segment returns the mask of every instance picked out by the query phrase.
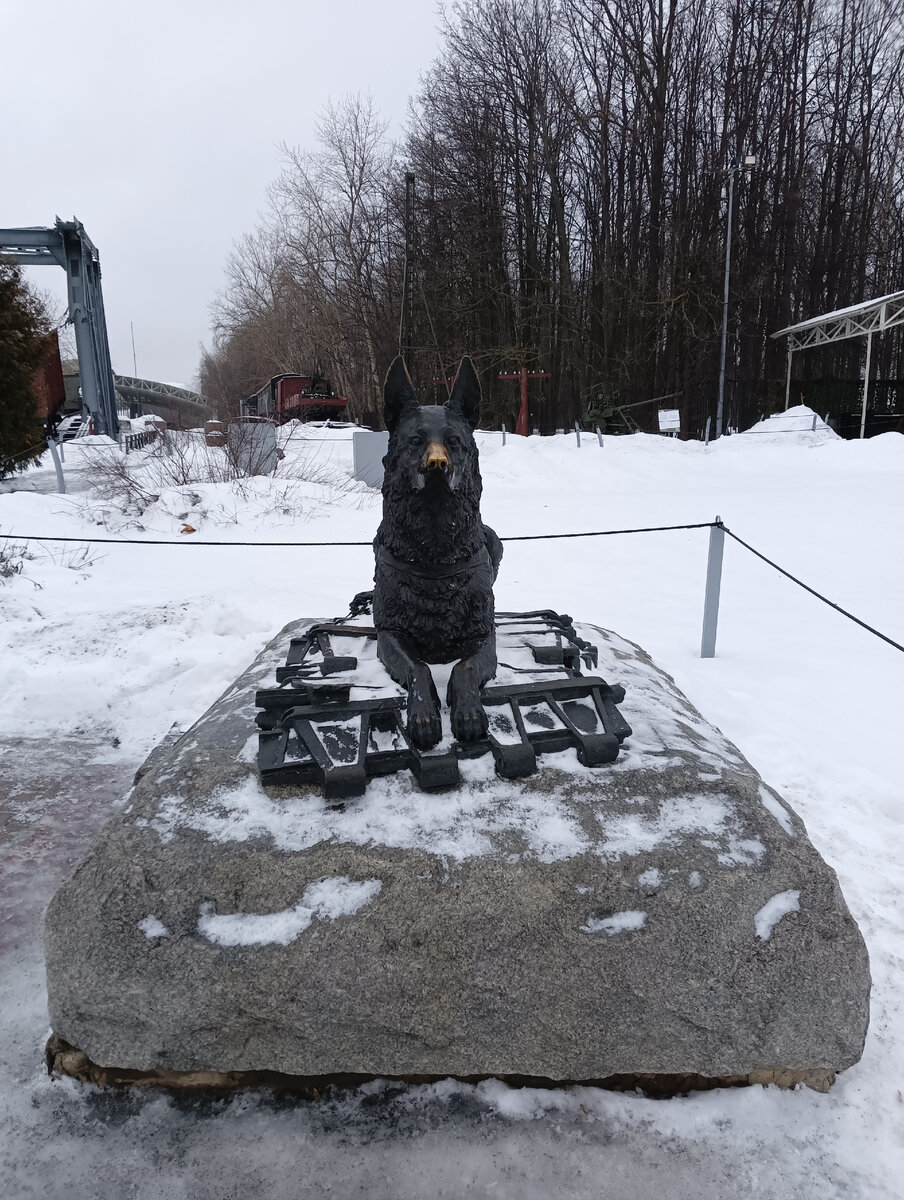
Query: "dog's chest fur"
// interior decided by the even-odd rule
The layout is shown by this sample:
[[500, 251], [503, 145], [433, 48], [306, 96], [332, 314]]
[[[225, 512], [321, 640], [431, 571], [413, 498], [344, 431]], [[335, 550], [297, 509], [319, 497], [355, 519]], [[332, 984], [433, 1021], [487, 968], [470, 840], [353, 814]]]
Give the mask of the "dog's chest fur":
[[488, 556], [485, 561], [454, 575], [436, 579], [413, 574], [377, 560], [374, 599], [374, 622], [376, 627], [404, 635], [409, 640], [419, 657], [428, 662], [445, 662], [470, 656], [476, 652], [482, 642], [493, 633], [494, 613], [493, 588], [493, 569]]

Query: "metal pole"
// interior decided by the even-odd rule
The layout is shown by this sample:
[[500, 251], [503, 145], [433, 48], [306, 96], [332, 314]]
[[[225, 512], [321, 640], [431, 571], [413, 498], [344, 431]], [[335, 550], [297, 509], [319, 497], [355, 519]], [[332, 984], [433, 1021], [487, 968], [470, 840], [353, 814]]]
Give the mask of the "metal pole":
[[786, 385], [785, 412], [789, 408], [791, 375], [792, 369], [792, 358], [793, 350], [789, 337], [787, 364]]
[[724, 532], [720, 517], [716, 516], [715, 521], [710, 530], [701, 649], [701, 658], [713, 658], [715, 654], [724, 543]]
[[710, 430], [712, 418], [709, 415], [707, 418], [705, 430], [705, 445], [708, 445], [710, 438]]
[[871, 359], [871, 352], [872, 330], [867, 334], [867, 343], [866, 362], [864, 378], [860, 436], [862, 440], [865, 436], [865, 430], [869, 385], [869, 378]]
[[501, 427], [502, 431], [502, 445], [505, 446], [506, 442], [506, 427], [504, 422]]
[[575, 421], [574, 425], [576, 436], [577, 448], [580, 448], [581, 444], [581, 436], [580, 429], [578, 421]]
[[528, 425], [528, 371], [526, 366], [522, 366], [520, 374], [520, 396], [521, 404], [518, 421], [518, 429], [522, 431], [526, 436]]
[[597, 425], [595, 429], [599, 441], [599, 445], [602, 449], [603, 445], [603, 436], [599, 426]]
[[137, 367], [137, 360], [134, 333], [134, 324], [130, 321], [131, 338], [133, 354], [133, 370], [136, 378], [138, 378]]
[[715, 438], [717, 439], [722, 435], [727, 338], [731, 246], [733, 211], [733, 197], [735, 174], [739, 168], [732, 167], [730, 173], [727, 225], [726, 250], [724, 279], [723, 316], [721, 342], [719, 382], [715, 432]]
[[411, 346], [413, 322], [413, 288], [412, 284], [413, 268], [413, 215], [415, 174], [407, 172], [405, 178], [406, 189], [405, 198], [405, 261], [403, 307], [403, 315], [404, 335], [402, 341], [402, 354], [406, 364], [411, 369]]
[[66, 494], [66, 487], [57, 444], [53, 438], [48, 438], [48, 444], [53, 460], [56, 473], [58, 492], [61, 494]]

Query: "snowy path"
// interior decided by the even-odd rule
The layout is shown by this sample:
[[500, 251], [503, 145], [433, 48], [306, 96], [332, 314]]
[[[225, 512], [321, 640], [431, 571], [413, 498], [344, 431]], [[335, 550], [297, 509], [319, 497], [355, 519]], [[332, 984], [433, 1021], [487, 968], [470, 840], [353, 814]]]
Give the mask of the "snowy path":
[[[0, 784], [0, 1195], [14, 1197], [372, 1197], [758, 1197], [900, 1200], [904, 1175], [904, 906], [902, 899], [904, 796], [900, 758], [904, 657], [844, 620], [729, 543], [716, 660], [698, 659], [706, 531], [570, 542], [509, 544], [496, 592], [500, 609], [549, 605], [642, 643], [804, 818], [813, 841], [836, 871], [870, 949], [874, 983], [871, 1027], [864, 1059], [824, 1095], [759, 1088], [701, 1094], [664, 1103], [599, 1091], [514, 1091], [495, 1085], [369, 1090], [304, 1106], [254, 1094], [211, 1105], [140, 1094], [105, 1094], [44, 1075], [40, 1060], [47, 1029], [39, 923], [49, 897], [122, 793], [138, 763], [174, 721], [187, 725], [209, 704], [282, 624], [297, 616], [335, 616], [370, 577], [368, 551], [108, 546], [86, 565], [47, 546], [0, 590]], [[484, 516], [502, 534], [700, 521], [719, 513], [741, 536], [897, 640], [904, 640], [904, 555], [904, 439], [889, 434], [862, 444], [766, 436], [704, 448], [655, 438], [622, 438], [575, 449], [573, 439], [483, 440]], [[378, 519], [376, 500], [322, 486], [290, 496], [268, 483], [263, 493], [207, 484], [195, 496], [167, 495], [139, 517], [146, 537], [176, 537], [184, 511], [202, 535], [224, 540], [368, 538]], [[104, 534], [79, 501], [22, 492], [0, 495], [0, 532]], [[322, 447], [333, 469], [348, 469], [346, 448]], [[137, 519], [119, 516], [123, 534], [135, 537]]]

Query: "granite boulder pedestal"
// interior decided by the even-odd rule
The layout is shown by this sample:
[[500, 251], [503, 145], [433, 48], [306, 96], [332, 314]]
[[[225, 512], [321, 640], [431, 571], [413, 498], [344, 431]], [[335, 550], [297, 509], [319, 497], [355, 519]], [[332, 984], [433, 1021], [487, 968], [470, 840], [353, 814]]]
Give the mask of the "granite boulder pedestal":
[[256, 765], [255, 690], [271, 680], [291, 638], [309, 623], [297, 622], [283, 630], [194, 727], [157, 747], [141, 770], [127, 803], [52, 902], [45, 922], [52, 1066], [83, 1078], [175, 1084], [227, 1084], [379, 1076], [421, 1079], [446, 1076], [567, 1081], [625, 1081], [663, 1092], [714, 1082], [805, 1082], [822, 1089], [861, 1056], [867, 1028], [870, 979], [866, 949], [832, 870], [814, 849], [799, 818], [638, 647], [613, 634], [584, 625], [578, 632], [599, 649], [599, 674], [627, 689], [622, 711], [634, 731], [614, 764], [585, 769], [570, 750], [542, 756], [538, 773], [521, 781], [497, 778], [490, 758], [463, 760], [458, 788], [425, 793], [407, 772], [370, 780], [364, 795], [339, 805], [325, 800], [316, 786], [263, 788]]

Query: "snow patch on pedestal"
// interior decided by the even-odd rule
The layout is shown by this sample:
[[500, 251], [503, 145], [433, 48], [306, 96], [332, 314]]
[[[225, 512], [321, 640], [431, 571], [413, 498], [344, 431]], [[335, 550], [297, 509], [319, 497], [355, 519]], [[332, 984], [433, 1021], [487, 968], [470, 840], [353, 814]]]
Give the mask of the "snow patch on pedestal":
[[150, 940], [169, 936], [169, 931], [165, 925], [154, 915], [150, 915], [138, 922], [138, 929]]
[[793, 828], [789, 812], [769, 791], [764, 785], [760, 783], [758, 791], [762, 803], [789, 836], [793, 836]]
[[754, 923], [757, 937], [764, 941], [769, 939], [775, 926], [782, 918], [790, 913], [800, 911], [800, 890], [788, 890], [774, 896], [754, 915]]
[[649, 868], [638, 876], [638, 883], [643, 887], [651, 887], [655, 888], [661, 886], [662, 882], [662, 872], [657, 868]]
[[206, 939], [220, 946], [259, 946], [273, 944], [288, 945], [311, 925], [315, 917], [330, 919], [351, 915], [373, 899], [381, 891], [382, 883], [377, 878], [354, 883], [346, 876], [320, 879], [309, 885], [296, 905], [289, 909], [267, 914], [215, 914], [210, 903], [202, 904], [198, 930]]
[[585, 933], [604, 933], [609, 936], [625, 932], [641, 930], [646, 925], [647, 915], [645, 911], [629, 910], [615, 913], [605, 918], [591, 918], [580, 928]]

